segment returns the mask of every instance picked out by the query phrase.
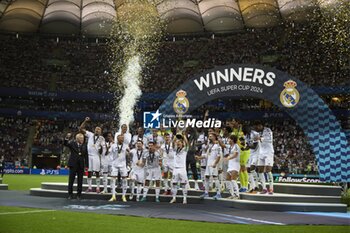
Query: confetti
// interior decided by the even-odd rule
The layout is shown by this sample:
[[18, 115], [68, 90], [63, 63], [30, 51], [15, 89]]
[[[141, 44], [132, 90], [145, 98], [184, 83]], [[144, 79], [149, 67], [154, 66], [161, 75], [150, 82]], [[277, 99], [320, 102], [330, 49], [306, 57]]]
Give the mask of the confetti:
[[153, 63], [159, 47], [164, 32], [165, 24], [160, 18], [157, 11], [155, 2], [146, 0], [128, 0], [118, 7], [117, 12], [117, 16], [113, 24], [108, 44], [111, 53], [110, 60], [112, 75], [113, 79], [111, 83], [115, 96], [115, 110], [119, 117], [119, 125], [126, 124], [130, 124], [134, 119], [134, 109], [138, 100], [142, 94], [141, 87], [144, 79], [147, 74], [148, 67]]

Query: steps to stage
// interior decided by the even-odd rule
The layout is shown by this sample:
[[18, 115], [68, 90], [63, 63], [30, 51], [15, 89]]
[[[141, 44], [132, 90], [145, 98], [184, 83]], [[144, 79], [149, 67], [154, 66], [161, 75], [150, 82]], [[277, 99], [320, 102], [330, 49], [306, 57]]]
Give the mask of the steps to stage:
[[[274, 195], [264, 194], [266, 195], [258, 194], [241, 193], [239, 200], [226, 199], [230, 195], [224, 191], [220, 200], [213, 200], [214, 192], [210, 192], [210, 197], [201, 200], [199, 196], [204, 192], [192, 189], [188, 190], [188, 196], [187, 200], [188, 204], [204, 204], [210, 202], [217, 202], [228, 207], [251, 210], [278, 211], [303, 211], [307, 212], [311, 211], [324, 212], [347, 212], [347, 206], [341, 203], [341, 189], [339, 186], [319, 185], [297, 184], [276, 183], [274, 186]], [[58, 197], [67, 198], [68, 183], [59, 183], [43, 182], [40, 188], [33, 188], [29, 191], [31, 195], [47, 197]], [[98, 194], [95, 192], [96, 188], [95, 182], [93, 182], [93, 192], [87, 193], [83, 192], [88, 188], [86, 178], [84, 178], [83, 191], [82, 198], [86, 199], [107, 200], [111, 198], [110, 189], [108, 194]], [[168, 202], [172, 199], [170, 195], [162, 195], [163, 191], [161, 189], [160, 202]], [[150, 188], [148, 194], [148, 201], [154, 201], [155, 197], [155, 192], [154, 188]], [[117, 187], [117, 200], [121, 202], [121, 188]], [[182, 203], [182, 192], [179, 188], [178, 193], [179, 196], [177, 202]], [[194, 188], [194, 181], [190, 180], [190, 186]], [[128, 202], [129, 198], [130, 190], [128, 188], [127, 195]], [[198, 182], [201, 188], [203, 182]], [[135, 194], [134, 197], [131, 201], [135, 201]], [[73, 188], [76, 190], [76, 183]]]
[[2, 178], [0, 178], [0, 190], [8, 190], [8, 184], [3, 184]]

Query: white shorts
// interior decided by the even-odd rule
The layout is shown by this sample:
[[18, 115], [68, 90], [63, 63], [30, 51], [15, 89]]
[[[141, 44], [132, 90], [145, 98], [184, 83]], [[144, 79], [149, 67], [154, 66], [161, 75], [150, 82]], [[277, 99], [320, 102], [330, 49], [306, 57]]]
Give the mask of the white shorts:
[[240, 169], [240, 163], [238, 162], [234, 162], [232, 163], [233, 162], [229, 163], [227, 171], [229, 173], [232, 171], [238, 171], [239, 173]]
[[223, 161], [222, 157], [221, 157], [219, 162], [216, 167], [217, 167], [218, 171], [222, 171], [223, 169], [223, 164], [224, 166]]
[[218, 171], [217, 167], [214, 168], [210, 166], [207, 166], [205, 172], [205, 176], [218, 176]]
[[128, 175], [127, 169], [126, 166], [122, 167], [120, 167], [112, 166], [111, 176], [113, 177], [117, 177], [120, 172], [121, 177], [122, 176], [123, 177], [127, 177]]
[[143, 183], [145, 179], [145, 169], [141, 168], [133, 168], [130, 173], [129, 176], [130, 179], [133, 180], [134, 180], [139, 183]]
[[172, 183], [177, 183], [175, 184], [179, 183], [184, 184], [188, 182], [188, 178], [186, 168], [175, 168], [173, 172]]
[[258, 163], [257, 161], [257, 166], [268, 166], [272, 167], [274, 162], [274, 157], [273, 155], [270, 155], [266, 156], [259, 156]]
[[173, 166], [172, 166], [168, 164], [163, 165], [165, 164], [163, 164], [162, 168], [163, 172], [173, 172], [174, 169]]
[[106, 173], [110, 174], [112, 171], [112, 166], [107, 164], [103, 164], [101, 167], [101, 171], [104, 173]]
[[155, 167], [157, 168], [146, 168], [145, 172], [146, 176], [146, 180], [161, 180], [161, 171], [160, 167]]
[[254, 156], [250, 156], [248, 162], [247, 166], [248, 168], [252, 166], [257, 166], [257, 155], [252, 155]]
[[91, 172], [99, 172], [101, 168], [100, 158], [97, 156], [88, 156], [89, 163], [87, 164], [89, 164], [88, 171]]

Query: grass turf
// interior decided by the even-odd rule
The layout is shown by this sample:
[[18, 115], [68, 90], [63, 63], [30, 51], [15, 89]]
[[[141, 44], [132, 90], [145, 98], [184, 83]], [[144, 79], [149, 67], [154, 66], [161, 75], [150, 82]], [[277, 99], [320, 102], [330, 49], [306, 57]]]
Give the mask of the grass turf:
[[5, 174], [3, 178], [3, 183], [9, 185], [9, 190], [18, 190], [27, 191], [31, 188], [40, 188], [41, 186], [41, 182], [68, 182], [68, 176], [57, 176], [51, 175], [53, 176], [47, 175], [19, 175]]
[[[1, 223], [0, 232], [13, 233], [21, 232], [25, 233], [29, 233], [33, 232], [38, 233], [73, 232], [77, 233], [82, 232], [92, 232], [96, 233], [101, 232], [121, 232], [125, 233], [130, 232], [141, 232], [145, 233], [152, 232], [160, 232], [164, 231], [168, 233], [187, 232], [195, 233], [212, 232], [237, 232], [242, 233], [249, 232], [253, 233], [258, 232], [280, 233], [291, 232], [299, 233], [310, 232], [324, 233], [333, 232], [341, 233], [349, 232], [350, 226], [279, 226], [249, 225], [227, 224], [198, 222], [158, 219], [154, 219], [138, 217], [118, 216], [89, 213], [67, 212], [63, 211], [27, 213], [23, 214], [22, 211], [34, 211], [39, 209], [22, 208], [16, 207], [0, 207], [0, 223]], [[22, 212], [17, 214], [1, 214], [1, 213]]]

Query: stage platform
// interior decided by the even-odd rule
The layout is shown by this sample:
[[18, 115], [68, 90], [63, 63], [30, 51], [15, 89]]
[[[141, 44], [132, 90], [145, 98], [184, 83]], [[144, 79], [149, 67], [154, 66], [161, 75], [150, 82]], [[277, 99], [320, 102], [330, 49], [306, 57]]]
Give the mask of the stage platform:
[[8, 184], [3, 184], [3, 181], [1, 177], [0, 180], [0, 190], [8, 190]]
[[[341, 189], [339, 186], [322, 185], [295, 184], [277, 183], [274, 186], [275, 193], [273, 195], [265, 194], [266, 195], [258, 194], [241, 193], [239, 200], [226, 199], [230, 194], [226, 192], [222, 193], [222, 198], [218, 200], [212, 199], [216, 192], [210, 192], [210, 197], [203, 199], [199, 197], [204, 191], [189, 189], [188, 196], [187, 200], [189, 204], [198, 204], [217, 203], [229, 207], [248, 210], [273, 211], [294, 211], [311, 212], [315, 211], [320, 212], [347, 212], [347, 206], [341, 203]], [[61, 183], [43, 182], [40, 188], [32, 188], [29, 193], [34, 196], [51, 197], [59, 197], [63, 198], [67, 197], [67, 183]], [[83, 192], [82, 199], [97, 200], [109, 200], [112, 194], [98, 194], [95, 191], [97, 186], [93, 183], [93, 192], [87, 193]], [[155, 189], [151, 187], [149, 191], [147, 201], [151, 202], [155, 200]], [[163, 191], [161, 189], [160, 202], [169, 202], [172, 196], [166, 195], [162, 195]], [[121, 202], [121, 188], [117, 187], [117, 200]], [[182, 203], [182, 192], [179, 188], [177, 202]], [[84, 179], [83, 191], [87, 189], [86, 179]], [[129, 197], [130, 190], [128, 188], [127, 195], [128, 202], [130, 202]], [[190, 180], [190, 186], [194, 187], [194, 182]], [[131, 201], [136, 201], [134, 197]], [[74, 188], [76, 191], [76, 183]], [[201, 187], [201, 182], [198, 183]]]

